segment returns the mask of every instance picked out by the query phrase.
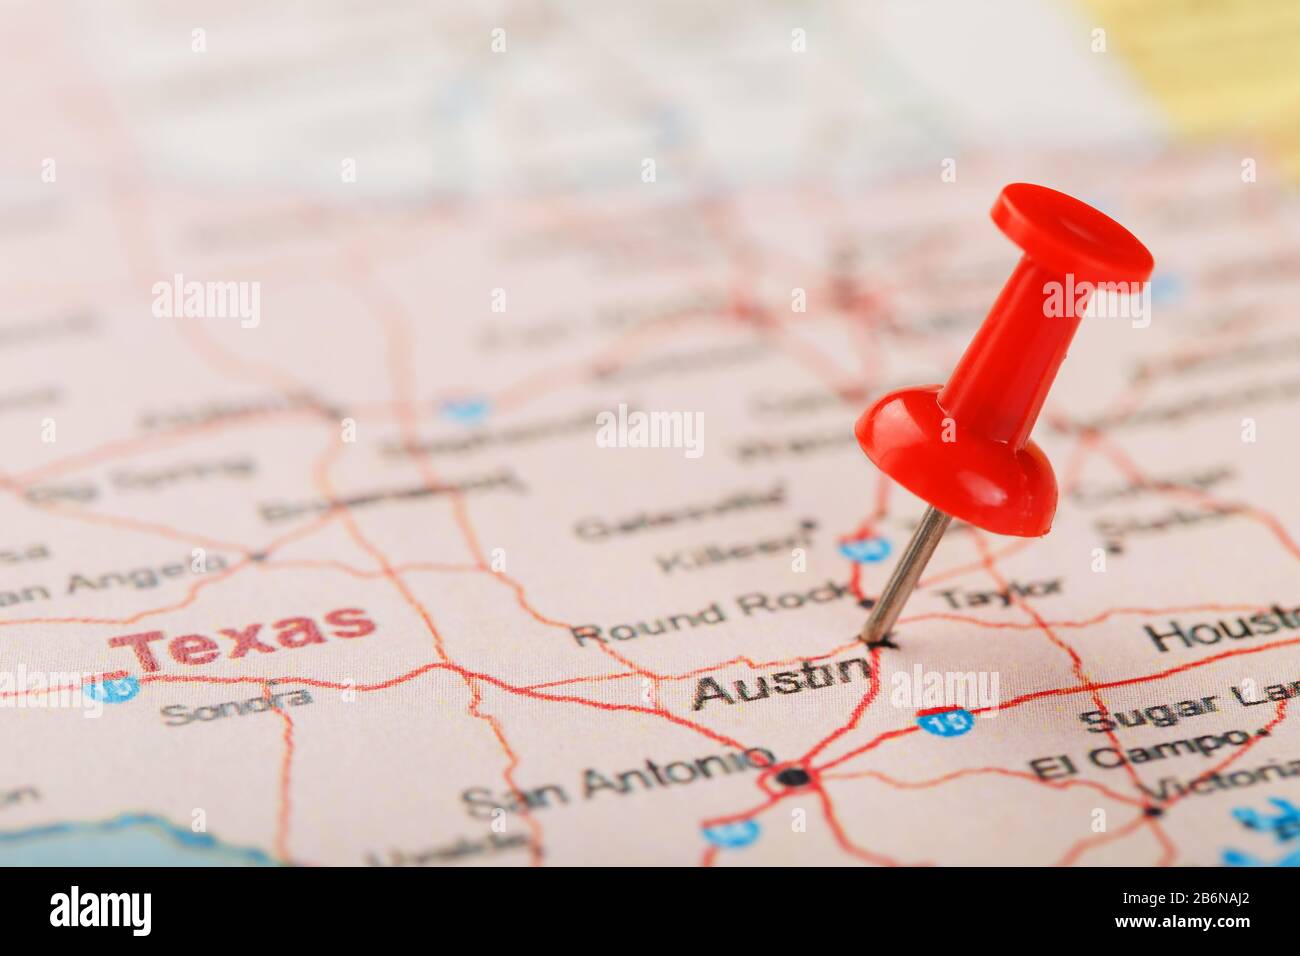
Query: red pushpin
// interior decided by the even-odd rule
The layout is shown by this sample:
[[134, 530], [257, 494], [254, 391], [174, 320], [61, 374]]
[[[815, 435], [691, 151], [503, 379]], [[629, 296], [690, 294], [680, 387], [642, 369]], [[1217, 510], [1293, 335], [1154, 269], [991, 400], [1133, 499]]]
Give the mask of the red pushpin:
[[[882, 471], [930, 505], [863, 628], [862, 640], [874, 645], [886, 638], [953, 516], [992, 533], [1031, 537], [1045, 535], [1050, 529], [1058, 498], [1055, 476], [1047, 457], [1029, 437], [1091, 293], [1099, 283], [1127, 283], [1135, 290], [1150, 277], [1154, 259], [1141, 242], [1120, 224], [1079, 200], [1043, 186], [1017, 182], [1003, 188], [991, 211], [994, 222], [1025, 252], [946, 384], [897, 390], [882, 397], [857, 420], [855, 431], [862, 450]], [[1050, 315], [1046, 305], [1050, 290], [1070, 289], [1066, 276], [1072, 276], [1075, 297], [1066, 315]]]

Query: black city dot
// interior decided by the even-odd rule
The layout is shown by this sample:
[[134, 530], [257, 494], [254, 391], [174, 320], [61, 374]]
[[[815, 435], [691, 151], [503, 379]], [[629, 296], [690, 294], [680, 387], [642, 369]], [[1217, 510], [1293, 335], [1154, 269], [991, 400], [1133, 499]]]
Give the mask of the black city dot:
[[811, 778], [807, 771], [799, 767], [790, 767], [779, 772], [776, 776], [776, 780], [784, 786], [789, 787], [798, 787], [805, 786], [811, 782]]

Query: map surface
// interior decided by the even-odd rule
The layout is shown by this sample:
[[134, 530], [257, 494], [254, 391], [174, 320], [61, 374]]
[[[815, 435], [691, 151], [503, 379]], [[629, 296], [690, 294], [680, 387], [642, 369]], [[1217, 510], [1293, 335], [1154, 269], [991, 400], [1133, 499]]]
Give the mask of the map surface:
[[[1295, 473], [1300, 387], [1300, 216], [1284, 143], [1173, 123], [1127, 59], [1119, 12], [1104, 55], [1089, 48], [1109, 8], [991, 3], [982, 17], [949, 5], [936, 32], [923, 4], [665, 7], [659, 15], [554, 3], [484, 8], [333, 4], [308, 12], [22, 3], [6, 6], [0, 45], [10, 126], [0, 161], [0, 488], [0, 864], [155, 862], [182, 865], [1294, 864], [1300, 857], [1300, 545]], [[1085, 319], [1036, 432], [1062, 487], [1053, 533], [1030, 541], [953, 526], [898, 625], [894, 648], [867, 650], [855, 635], [924, 506], [865, 461], [851, 428], [866, 403], [887, 389], [944, 379], [1019, 255], [987, 218], [998, 188], [1014, 180], [1042, 181], [1084, 198], [1131, 227], [1157, 256], [1148, 319]], [[697, 425], [688, 447], [605, 447], [598, 417], [655, 412]], [[999, 63], [1025, 39], [1058, 79], [1050, 96], [992, 68], [972, 81], [962, 62]]]

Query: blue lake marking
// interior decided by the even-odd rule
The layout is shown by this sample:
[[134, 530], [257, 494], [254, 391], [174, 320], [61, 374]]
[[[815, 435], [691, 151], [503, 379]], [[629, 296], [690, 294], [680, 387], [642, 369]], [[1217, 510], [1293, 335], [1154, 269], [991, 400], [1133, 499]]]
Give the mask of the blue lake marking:
[[[1263, 834], [1272, 834], [1278, 842], [1291, 844], [1300, 833], [1300, 809], [1286, 798], [1272, 797], [1268, 799], [1277, 812], [1261, 812], [1251, 807], [1238, 807], [1231, 811], [1233, 818], [1247, 829]], [[1300, 867], [1300, 849], [1294, 849], [1272, 861], [1232, 848], [1226, 848], [1220, 852], [1223, 865], [1231, 867]]]
[[839, 550], [846, 558], [857, 563], [873, 563], [881, 561], [891, 553], [891, 545], [887, 539], [879, 537], [875, 537], [840, 543]]
[[1232, 812], [1232, 816], [1246, 828], [1258, 831], [1273, 833], [1279, 842], [1287, 842], [1300, 836], [1300, 809], [1285, 798], [1271, 797], [1269, 801], [1277, 811], [1276, 813], [1260, 812], [1250, 807], [1237, 807]]
[[227, 844], [207, 833], [196, 833], [157, 815], [141, 813], [125, 813], [106, 821], [65, 822], [11, 831], [0, 831], [0, 866], [84, 866], [88, 865], [149, 866], [274, 866], [280, 863], [258, 848]]
[[1181, 278], [1176, 274], [1157, 272], [1150, 280], [1151, 297], [1154, 304], [1162, 305], [1180, 300], [1183, 296], [1184, 284]]
[[113, 704], [125, 702], [135, 697], [140, 692], [140, 685], [138, 679], [129, 675], [125, 677], [112, 679], [97, 683], [82, 685], [83, 694], [91, 699]]
[[740, 848], [750, 845], [755, 842], [760, 834], [760, 826], [756, 821], [750, 820], [743, 821], [704, 828], [703, 832], [706, 839], [715, 846], [723, 848]]
[[973, 729], [975, 721], [973, 715], [965, 709], [954, 709], [946, 711], [918, 714], [916, 722], [922, 729], [933, 735], [944, 737], [954, 737], [963, 735]]
[[486, 418], [490, 410], [490, 403], [486, 398], [478, 397], [444, 401], [441, 408], [443, 417], [462, 424], [475, 424]]
[[1222, 853], [1222, 859], [1225, 866], [1234, 867], [1300, 867], [1300, 851], [1296, 851], [1281, 857], [1274, 861], [1269, 861], [1258, 858], [1246, 853], [1232, 849], [1225, 849]]
[[683, 118], [679, 112], [671, 108], [664, 108], [656, 111], [653, 118], [659, 143], [663, 148], [678, 145], [685, 139], [685, 126]]

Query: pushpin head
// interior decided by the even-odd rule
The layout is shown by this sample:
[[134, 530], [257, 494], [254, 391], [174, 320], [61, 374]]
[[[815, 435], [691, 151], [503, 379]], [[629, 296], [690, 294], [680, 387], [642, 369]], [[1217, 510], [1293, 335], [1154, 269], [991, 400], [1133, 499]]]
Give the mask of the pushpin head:
[[[992, 219], [1025, 252], [945, 386], [924, 386], [896, 391], [881, 398], [859, 418], [855, 431], [863, 451], [886, 474], [939, 510], [994, 533], [1037, 537], [1049, 532], [1057, 503], [1056, 479], [1047, 457], [1028, 437], [1079, 322], [1091, 291], [1104, 282], [1123, 292], [1146, 281], [1154, 265], [1150, 253], [1127, 229], [1097, 210], [1065, 194], [1040, 186], [1018, 182], [1003, 189], [992, 209]], [[1052, 286], [1078, 290], [1065, 315], [1049, 314], [1046, 304]]]
[[1076, 282], [1107, 282], [1140, 283], [1149, 278], [1153, 268], [1153, 258], [1145, 246], [1122, 225], [1085, 203], [1059, 191], [1030, 183], [1014, 183], [1003, 188], [991, 211], [991, 217], [1001, 230], [1022, 249], [1026, 257], [1059, 277], [1072, 272]]

